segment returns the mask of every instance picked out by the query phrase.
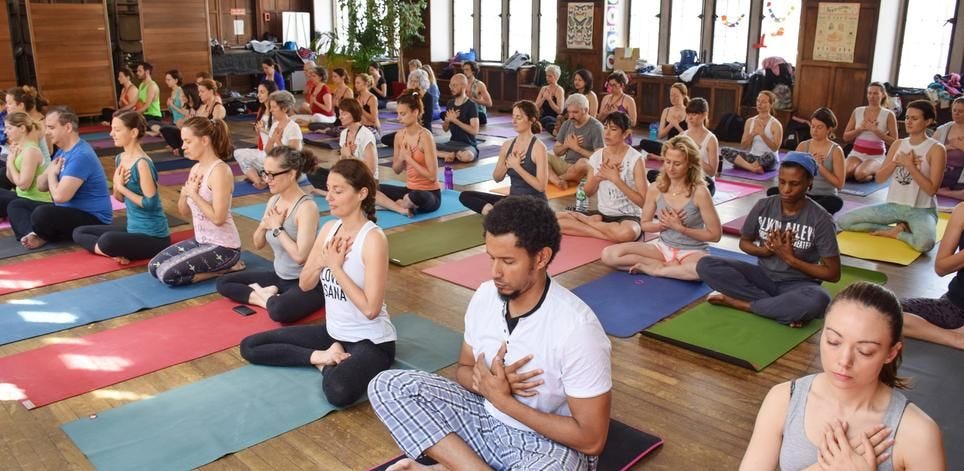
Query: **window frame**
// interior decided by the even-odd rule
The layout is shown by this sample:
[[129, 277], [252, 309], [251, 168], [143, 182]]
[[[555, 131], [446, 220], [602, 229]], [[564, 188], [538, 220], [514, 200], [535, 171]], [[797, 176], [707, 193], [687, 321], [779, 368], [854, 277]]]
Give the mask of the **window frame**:
[[[529, 54], [533, 62], [540, 62], [542, 15], [542, 0], [500, 0], [503, 12], [499, 14], [501, 22], [501, 49], [499, 62], [503, 62], [508, 59], [510, 53], [509, 48], [510, 20], [511, 14], [510, 3], [516, 1], [531, 1], [532, 20], [530, 24], [530, 50], [521, 52]], [[483, 1], [493, 3], [492, 0], [473, 0], [472, 25], [473, 36], [472, 47], [477, 53], [481, 50], [481, 10]], [[447, 20], [450, 28], [449, 57], [453, 56], [457, 51], [455, 47], [455, 9], [454, 0], [449, 0], [450, 8], [450, 15]], [[480, 56], [476, 62], [482, 62], [493, 63], [493, 60], [483, 61]], [[558, 35], [558, 26], [556, 30]]]
[[[900, 73], [903, 47], [906, 33], [909, 7], [910, 0], [901, 0], [898, 9], [898, 34], [893, 53], [895, 58], [892, 69], [889, 75], [889, 82], [895, 83], [898, 87], [903, 86], [900, 82]], [[960, 25], [960, 15], [964, 13], [961, 1], [956, 1], [954, 15], [951, 19], [952, 23], [949, 46], [948, 47], [947, 56], [944, 61], [944, 67], [942, 76], [948, 74], [951, 69], [951, 61], [954, 55], [955, 49], [955, 39], [958, 34], [958, 28]]]

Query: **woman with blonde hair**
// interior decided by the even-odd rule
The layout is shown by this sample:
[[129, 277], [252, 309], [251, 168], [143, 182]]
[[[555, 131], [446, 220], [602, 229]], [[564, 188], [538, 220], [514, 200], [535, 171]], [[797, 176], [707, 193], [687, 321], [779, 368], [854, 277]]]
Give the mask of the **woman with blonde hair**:
[[705, 180], [699, 148], [690, 137], [681, 135], [671, 138], [662, 147], [663, 169], [648, 189], [642, 211], [642, 230], [646, 232], [659, 232], [659, 238], [651, 242], [629, 242], [605, 248], [602, 253], [602, 262], [619, 270], [643, 273], [647, 275], [697, 281], [696, 263], [708, 253], [709, 243], [719, 241], [722, 234], [722, 227]]
[[6, 163], [6, 178], [14, 185], [12, 190], [0, 189], [0, 218], [7, 218], [7, 207], [10, 202], [20, 198], [46, 203], [52, 203], [50, 192], [38, 190], [37, 181], [50, 162], [50, 157], [43, 155], [36, 137], [42, 124], [33, 120], [26, 112], [14, 112], [7, 115], [4, 124], [8, 140], [14, 152]]
[[757, 115], [748, 119], [745, 124], [739, 148], [723, 147], [720, 152], [722, 157], [736, 167], [760, 174], [773, 169], [779, 162], [777, 154], [783, 139], [783, 128], [778, 119], [770, 114], [777, 98], [775, 94], [767, 89], [759, 93], [756, 99]]
[[440, 90], [438, 86], [436, 77], [431, 66], [427, 64], [424, 64], [417, 68], [424, 70], [429, 80], [429, 86], [427, 92], [432, 98], [432, 110], [433, 120], [440, 119], [441, 115], [440, 98]]
[[888, 107], [889, 99], [883, 84], [879, 82], [873, 82], [867, 86], [867, 95], [868, 105], [855, 108], [848, 122], [843, 135], [844, 141], [853, 143], [853, 148], [846, 160], [846, 178], [862, 182], [870, 181], [884, 162], [888, 147], [899, 137], [896, 116]]
[[690, 101], [687, 86], [681, 82], [671, 84], [669, 95], [671, 106], [664, 108], [658, 122], [657, 141], [646, 138], [642, 139], [639, 145], [639, 149], [653, 155], [658, 159], [662, 149], [662, 141], [672, 138], [686, 131], [688, 127], [687, 116], [687, 107]]
[[377, 141], [381, 133], [379, 114], [378, 110], [380, 106], [378, 101], [378, 97], [370, 92], [374, 85], [374, 80], [371, 75], [363, 73], [355, 74], [354, 85], [357, 94], [356, 99], [362, 108], [361, 123], [373, 132]]

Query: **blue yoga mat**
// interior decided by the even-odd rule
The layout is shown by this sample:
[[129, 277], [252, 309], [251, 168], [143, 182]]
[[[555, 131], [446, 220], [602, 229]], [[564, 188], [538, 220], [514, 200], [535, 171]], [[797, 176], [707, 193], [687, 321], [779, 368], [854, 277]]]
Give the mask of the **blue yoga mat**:
[[[61, 426], [98, 470], [128, 469], [177, 470], [197, 468], [227, 454], [241, 450], [316, 420], [337, 409], [324, 399], [321, 389], [321, 378], [316, 368], [246, 366], [98, 414], [92, 419], [81, 419]], [[411, 313], [392, 317], [398, 333], [394, 368], [417, 369], [434, 372], [458, 360], [462, 340], [462, 335]]]
[[81, 135], [82, 138], [87, 141], [104, 140], [111, 139], [110, 132], [106, 131], [100, 132], [86, 133]]
[[[233, 197], [239, 197], [254, 194], [268, 192], [267, 188], [260, 190], [256, 188], [249, 182], [245, 180], [240, 181], [236, 181], [234, 185], [234, 190], [232, 194]], [[304, 175], [298, 182], [299, 186], [309, 185], [310, 183]]]
[[[417, 214], [411, 218], [391, 211], [380, 209], [376, 211], [377, 223], [382, 229], [388, 229], [417, 222], [439, 218], [447, 215], [459, 213], [467, 210], [458, 200], [459, 192], [452, 190], [446, 190], [442, 189], [442, 202], [440, 208], [434, 212]], [[328, 221], [335, 218], [329, 215], [321, 218], [319, 227]]]
[[[260, 221], [267, 207], [267, 202], [256, 204], [232, 208], [232, 212], [238, 215], [243, 216], [256, 221]], [[326, 212], [330, 210], [330, 208], [325, 197], [316, 194], [313, 198], [320, 212]]]
[[873, 180], [869, 182], [859, 182], [849, 181], [845, 182], [844, 188], [839, 191], [842, 193], [858, 196], [867, 196], [881, 189], [888, 187], [890, 186], [890, 180], [883, 183], [878, 183]]
[[[589, 305], [597, 316], [607, 334], [619, 337], [630, 337], [678, 311], [685, 306], [710, 293], [711, 289], [705, 283], [655, 277], [641, 274], [632, 274], [621, 272], [614, 272], [575, 288], [573, 292]], [[745, 254], [711, 247], [711, 255], [734, 258], [754, 263], [756, 259]]]
[[[490, 163], [457, 169], [453, 169], [454, 185], [469, 185], [484, 182], [492, 179], [492, 175], [496, 165], [495, 163]], [[438, 181], [444, 181], [444, 171], [439, 171]]]
[[[215, 292], [215, 280], [179, 287], [172, 287], [162, 284], [147, 272], [50, 294], [30, 299], [10, 300], [0, 305], [0, 345], [38, 336], [129, 314], [144, 309], [149, 309], [201, 296]], [[271, 263], [260, 256], [246, 252], [241, 255], [249, 270], [271, 270]]]

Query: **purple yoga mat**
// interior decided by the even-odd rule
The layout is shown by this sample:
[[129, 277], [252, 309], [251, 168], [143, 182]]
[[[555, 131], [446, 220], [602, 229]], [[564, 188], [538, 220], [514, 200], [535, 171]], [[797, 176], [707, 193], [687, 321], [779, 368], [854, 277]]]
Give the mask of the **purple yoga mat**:
[[956, 199], [944, 196], [938, 195], [937, 200], [938, 207], [943, 208], [949, 208], [953, 209], [957, 204], [962, 201]]
[[[165, 186], [171, 186], [180, 185], [186, 182], [190, 173], [190, 170], [182, 170], [158, 175], [158, 184]], [[242, 171], [236, 162], [230, 164], [233, 173], [236, 177], [242, 175]]]
[[[96, 150], [101, 150], [110, 149], [116, 147], [114, 144], [113, 139], [109, 138], [103, 139], [89, 141], [89, 144]], [[158, 136], [145, 136], [141, 141], [141, 145], [151, 144], [164, 143], [163, 138]]]

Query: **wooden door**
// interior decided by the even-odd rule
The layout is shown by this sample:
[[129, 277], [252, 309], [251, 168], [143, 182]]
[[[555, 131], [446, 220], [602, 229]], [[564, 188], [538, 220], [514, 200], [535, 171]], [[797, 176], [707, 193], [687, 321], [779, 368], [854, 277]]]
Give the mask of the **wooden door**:
[[842, 136], [850, 115], [855, 108], [865, 104], [865, 89], [869, 82], [874, 54], [874, 46], [878, 18], [879, 2], [874, 0], [838, 0], [838, 3], [855, 3], [860, 5], [860, 9], [853, 61], [848, 63], [842, 62], [817, 61], [813, 59], [813, 50], [816, 37], [816, 30], [819, 4], [819, 0], [803, 0], [799, 46], [794, 92], [794, 103], [797, 116], [809, 117], [814, 110], [825, 106], [831, 108], [837, 117], [839, 124], [836, 132], [836, 136]]
[[168, 70], [178, 69], [185, 82], [192, 82], [196, 74], [201, 71], [212, 72], [209, 38], [208, 6], [206, 0], [142, 0], [141, 9], [141, 17], [144, 59], [154, 66], [153, 77], [160, 87], [162, 107], [166, 107], [166, 102], [171, 92], [164, 83], [164, 76]]
[[81, 4], [70, 4], [60, 3], [48, 4], [26, 1], [33, 58], [38, 88], [50, 105], [68, 105], [79, 115], [100, 115], [102, 108], [112, 108], [116, 106], [116, 93], [105, 2]]
[[[0, 21], [0, 89], [7, 89], [17, 85], [15, 64], [13, 55], [12, 40], [11, 33], [9, 27], [9, 21]], [[0, 18], [9, 18], [6, 2], [0, 2]]]

